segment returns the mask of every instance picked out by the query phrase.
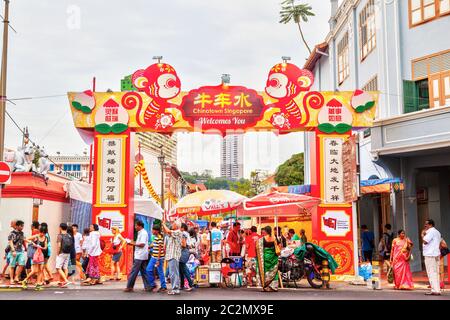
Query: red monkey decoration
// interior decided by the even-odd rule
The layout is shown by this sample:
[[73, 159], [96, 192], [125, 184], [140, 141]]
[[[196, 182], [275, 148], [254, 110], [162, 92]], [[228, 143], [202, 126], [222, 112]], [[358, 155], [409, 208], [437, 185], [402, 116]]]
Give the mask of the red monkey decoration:
[[180, 80], [175, 70], [171, 65], [163, 63], [156, 63], [147, 68], [136, 71], [132, 76], [132, 83], [139, 91], [144, 92], [152, 99], [147, 106], [143, 106], [142, 97], [135, 92], [129, 92], [124, 95], [122, 99], [122, 104], [126, 109], [131, 109], [138, 105], [138, 109], [136, 115], [136, 120], [139, 125], [143, 127], [148, 127], [160, 130], [172, 127], [175, 122], [173, 115], [165, 112], [167, 107], [179, 107], [167, 101], [175, 97], [180, 93], [181, 87]]
[[309, 122], [310, 117], [308, 109], [305, 105], [309, 104], [312, 108], [317, 109], [322, 107], [324, 103], [324, 97], [318, 92], [313, 91], [306, 94], [303, 99], [303, 103], [300, 106], [293, 100], [300, 92], [309, 90], [312, 85], [314, 80], [314, 76], [309, 70], [301, 69], [294, 65], [289, 63], [279, 63], [270, 70], [267, 81], [265, 91], [272, 98], [279, 99], [273, 105], [281, 110], [273, 115], [271, 121], [272, 125], [280, 129], [291, 129], [303, 126]]

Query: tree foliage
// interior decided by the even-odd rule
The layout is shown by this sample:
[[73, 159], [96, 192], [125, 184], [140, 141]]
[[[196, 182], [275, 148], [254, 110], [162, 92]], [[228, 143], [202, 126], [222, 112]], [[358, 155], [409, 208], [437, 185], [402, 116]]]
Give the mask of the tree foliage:
[[286, 24], [292, 21], [297, 24], [302, 40], [310, 54], [311, 50], [304, 36], [303, 32], [301, 28], [301, 22], [308, 22], [309, 16], [316, 16], [312, 11], [312, 7], [308, 4], [295, 4], [295, 0], [286, 0], [281, 3], [280, 19], [280, 23]]
[[300, 185], [304, 183], [304, 153], [293, 154], [292, 157], [279, 166], [275, 174], [275, 181], [279, 186]]
[[254, 189], [250, 180], [243, 178], [237, 181], [228, 179], [223, 177], [214, 177], [207, 171], [200, 174], [196, 172], [188, 173], [190, 172], [181, 172], [184, 179], [189, 183], [204, 183], [207, 189], [212, 190], [230, 190], [238, 193], [248, 197], [253, 196], [257, 194]]
[[194, 183], [204, 182], [212, 178], [213, 178], [210, 173], [209, 171], [205, 171], [200, 174], [196, 172], [188, 173], [190, 172], [181, 172], [181, 174], [186, 182], [196, 184]]
[[230, 183], [230, 190], [238, 193], [247, 197], [252, 197], [256, 195], [256, 193], [249, 179], [244, 179], [244, 178], [237, 181], [233, 182]]

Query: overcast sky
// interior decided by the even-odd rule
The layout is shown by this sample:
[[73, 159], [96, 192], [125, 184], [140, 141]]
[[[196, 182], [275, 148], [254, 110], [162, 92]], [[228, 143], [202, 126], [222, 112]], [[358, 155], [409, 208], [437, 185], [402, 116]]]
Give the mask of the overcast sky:
[[[63, 95], [69, 91], [82, 91], [91, 88], [92, 76], [97, 78], [97, 91], [120, 90], [120, 79], [136, 70], [152, 64], [152, 55], [164, 55], [164, 61], [174, 66], [181, 79], [182, 90], [186, 91], [204, 85], [219, 84], [221, 73], [230, 73], [232, 85], [242, 85], [259, 90], [263, 90], [269, 68], [280, 61], [280, 56], [291, 56], [294, 63], [302, 67], [308, 54], [301, 42], [297, 27], [293, 24], [283, 25], [278, 23], [281, 0], [166, 0], [162, 1], [146, 0], [38, 0], [13, 0], [10, 6], [10, 21], [17, 34], [10, 30], [9, 43], [7, 93], [8, 99], [54, 95]], [[80, 138], [73, 125], [67, 97], [60, 96], [52, 98], [15, 101], [16, 105], [8, 103], [7, 109], [21, 127], [28, 125], [32, 140], [45, 147], [48, 153], [81, 154], [87, 147]], [[246, 175], [253, 169], [266, 169], [273, 171], [279, 163], [289, 158], [291, 154], [303, 151], [302, 133], [290, 134], [279, 138], [270, 133], [247, 135], [245, 139], [245, 159], [244, 164]], [[178, 148], [179, 166], [181, 170], [192, 171], [212, 170], [219, 175], [220, 161], [220, 137], [188, 134], [180, 134]], [[310, 46], [322, 42], [327, 33], [330, 5], [328, 0], [308, 0], [316, 14], [303, 28]], [[21, 135], [8, 118], [6, 124], [6, 147], [17, 147], [21, 142]]]

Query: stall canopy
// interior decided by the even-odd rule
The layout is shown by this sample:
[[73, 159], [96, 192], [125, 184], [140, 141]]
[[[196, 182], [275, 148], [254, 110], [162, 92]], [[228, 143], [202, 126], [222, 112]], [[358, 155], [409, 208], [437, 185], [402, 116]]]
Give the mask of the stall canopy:
[[288, 186], [282, 186], [272, 187], [271, 191], [276, 191], [284, 193], [301, 194], [309, 194], [311, 191], [311, 186], [309, 185], [290, 185]]
[[242, 206], [238, 208], [237, 212], [238, 216], [262, 217], [273, 216], [295, 216], [300, 219], [305, 218], [310, 218], [312, 210], [316, 208], [321, 201], [319, 198], [296, 194], [275, 192], [265, 194], [261, 194], [254, 197], [243, 202]]
[[361, 194], [382, 193], [389, 193], [393, 191], [397, 192], [405, 189], [402, 180], [399, 178], [385, 178], [383, 179], [375, 179], [363, 180], [360, 182], [361, 190]]
[[[88, 227], [92, 222], [92, 184], [79, 181], [71, 181], [64, 184], [64, 189], [70, 199], [71, 207], [71, 221], [78, 224], [80, 228]], [[135, 213], [161, 220], [162, 218], [162, 209], [152, 198], [146, 198], [134, 197], [134, 203]]]
[[162, 220], [163, 215], [163, 211], [161, 207], [157, 204], [155, 200], [151, 198], [147, 198], [135, 197], [134, 200], [134, 210], [136, 214], [138, 214], [156, 219], [161, 220]]
[[174, 208], [177, 214], [196, 214], [199, 216], [209, 215], [228, 212], [237, 208], [242, 202], [248, 198], [235, 192], [227, 190], [206, 190], [200, 191], [188, 195], [179, 200], [179, 201]]

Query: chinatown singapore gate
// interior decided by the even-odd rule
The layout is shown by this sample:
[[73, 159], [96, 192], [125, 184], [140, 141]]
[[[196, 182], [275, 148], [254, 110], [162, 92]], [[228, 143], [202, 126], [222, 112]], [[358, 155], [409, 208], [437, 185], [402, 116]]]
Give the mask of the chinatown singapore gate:
[[[181, 91], [181, 81], [174, 68], [167, 63], [155, 63], [145, 69], [137, 70], [132, 76], [132, 82], [138, 91], [122, 92], [68, 92], [75, 128], [92, 131], [94, 136], [94, 164], [93, 223], [99, 224], [102, 237], [112, 237], [111, 226], [117, 226], [124, 237], [133, 238], [134, 226], [134, 210], [133, 205], [135, 160], [133, 146], [134, 131], [146, 131], [170, 134], [177, 132], [192, 132], [213, 133], [222, 135], [254, 131], [272, 131], [278, 135], [298, 131], [310, 131], [315, 133], [315, 139], [309, 143], [311, 176], [311, 195], [321, 198], [322, 202], [312, 216], [312, 239], [334, 256], [339, 265], [336, 274], [354, 275], [355, 256], [354, 247], [356, 216], [352, 211], [352, 200], [344, 195], [344, 174], [343, 155], [348, 153], [346, 143], [351, 137], [352, 131], [372, 126], [379, 93], [358, 90], [349, 92], [324, 92], [310, 91], [314, 78], [312, 73], [289, 63], [278, 63], [269, 70], [264, 93], [241, 86], [222, 84], [214, 86], [203, 86], [188, 92]], [[122, 268], [128, 271], [132, 263], [132, 251], [129, 246], [122, 260]], [[100, 258], [101, 272], [109, 275], [110, 255], [103, 254]]]

